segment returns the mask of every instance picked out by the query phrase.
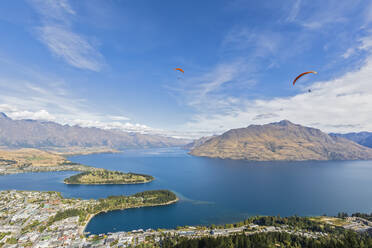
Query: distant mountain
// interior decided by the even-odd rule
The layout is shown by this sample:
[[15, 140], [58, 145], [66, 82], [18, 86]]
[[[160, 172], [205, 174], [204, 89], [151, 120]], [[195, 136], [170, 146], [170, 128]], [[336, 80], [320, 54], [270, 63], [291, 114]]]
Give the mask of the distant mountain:
[[251, 125], [246, 128], [243, 128], [230, 130], [221, 135], [212, 138], [191, 150], [190, 154], [197, 156], [201, 156], [219, 158], [240, 159], [258, 161], [272, 161], [276, 160], [291, 161], [314, 160], [347, 160], [372, 159], [372, 149], [360, 145], [352, 141], [339, 137], [331, 136], [317, 129], [294, 124], [286, 120], [280, 122], [263, 125]]
[[194, 142], [189, 143], [184, 146], [184, 149], [189, 150], [191, 150], [201, 145], [210, 139], [214, 137], [216, 137], [216, 135], [212, 136], [202, 137], [198, 139], [193, 141]]
[[10, 148], [37, 148], [60, 147], [105, 147], [117, 149], [140, 148], [152, 148], [161, 147], [182, 146], [188, 143], [188, 140], [178, 139], [155, 135], [150, 135], [125, 132], [117, 130], [105, 130], [97, 128], [86, 128], [77, 126], [61, 125], [54, 122], [48, 122], [32, 120], [13, 120], [5, 115], [4, 113], [0, 113], [0, 146]]
[[353, 141], [361, 145], [366, 146], [372, 148], [372, 132], [360, 132], [356, 133], [355, 132], [351, 133], [342, 134], [334, 133], [329, 134], [334, 137], [336, 136], [339, 137], [345, 138]]

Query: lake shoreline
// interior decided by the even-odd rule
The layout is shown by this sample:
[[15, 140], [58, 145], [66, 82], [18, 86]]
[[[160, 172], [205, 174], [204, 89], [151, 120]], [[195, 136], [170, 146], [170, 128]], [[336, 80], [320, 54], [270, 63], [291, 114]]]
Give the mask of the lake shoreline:
[[142, 206], [138, 206], [126, 208], [121, 209], [109, 210], [104, 210], [94, 214], [89, 214], [89, 215], [85, 224], [84, 224], [82, 229], [80, 233], [79, 231], [79, 235], [86, 235], [83, 233], [86, 233], [86, 229], [91, 219], [100, 214], [115, 211], [122, 211], [128, 209], [144, 208], [148, 207], [152, 207], [165, 206], [173, 204], [178, 202], [179, 200], [179, 198], [177, 196], [175, 200], [172, 200], [165, 203], [161, 203], [152, 205]]

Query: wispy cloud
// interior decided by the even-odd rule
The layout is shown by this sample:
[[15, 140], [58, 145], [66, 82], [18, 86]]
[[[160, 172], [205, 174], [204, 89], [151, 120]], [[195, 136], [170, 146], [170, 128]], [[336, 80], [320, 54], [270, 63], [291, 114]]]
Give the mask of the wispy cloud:
[[372, 47], [372, 37], [370, 36], [364, 36], [356, 41], [357, 45], [349, 48], [346, 51], [342, 56], [342, 57], [346, 59], [362, 51], [364, 52], [369, 51]]
[[293, 5], [289, 13], [287, 19], [286, 17], [286, 21], [293, 22], [296, 18], [299, 13], [301, 4], [301, 0], [295, 0]]
[[29, 1], [34, 7], [42, 16], [43, 17], [43, 21], [50, 21], [54, 20], [62, 22], [66, 22], [68, 23], [71, 16], [75, 15], [76, 13], [71, 6], [68, 1], [69, 0], [29, 0]]
[[[295, 22], [308, 29], [316, 30], [334, 24], [346, 23], [349, 19], [350, 15], [355, 8], [361, 1], [357, 0], [353, 1], [348, 1], [342, 2], [334, 0], [326, 1], [302, 2], [301, 0], [297, 0], [294, 4], [290, 11], [286, 20], [290, 22]], [[301, 16], [299, 16], [300, 10], [301, 12]]]
[[38, 29], [41, 35], [40, 40], [45, 44], [46, 44], [51, 52], [59, 57], [63, 58], [66, 62], [75, 67], [82, 69], [86, 69], [94, 71], [99, 71], [102, 66], [102, 55], [98, 52], [81, 36], [63, 27], [59, 26], [44, 26]]
[[[305, 87], [302, 92], [294, 96], [288, 97], [279, 97], [267, 100], [263, 99], [259, 99], [243, 102], [244, 106], [235, 107], [228, 113], [217, 113], [212, 116], [201, 113], [195, 115], [193, 121], [188, 122], [184, 127], [185, 129], [194, 130], [201, 133], [210, 130], [209, 134], [220, 133], [229, 129], [242, 127], [252, 124], [260, 124], [287, 119], [300, 124], [314, 126], [328, 132], [344, 132], [366, 130], [372, 131], [372, 116], [370, 113], [370, 106], [372, 106], [372, 86], [369, 81], [372, 76], [372, 57], [370, 54], [361, 67], [336, 78], [330, 80], [315, 83], [309, 86], [313, 92], [308, 93]], [[360, 48], [371, 53], [372, 46], [369, 42], [372, 37], [365, 37]]]
[[255, 84], [255, 81], [249, 73], [253, 69], [244, 61], [238, 60], [228, 63], [218, 64], [207, 72], [202, 73], [198, 76], [192, 77], [180, 82], [177, 88], [172, 88], [171, 90], [182, 103], [200, 112], [211, 114], [215, 112], [227, 111], [231, 110], [231, 105], [238, 105], [240, 100], [234, 95], [238, 89], [245, 89]]
[[227, 52], [232, 51], [251, 50], [251, 57], [263, 57], [275, 53], [280, 45], [282, 41], [282, 35], [278, 32], [262, 30], [259, 31], [243, 27], [233, 29], [227, 34], [222, 43], [222, 49]]
[[130, 118], [123, 116], [115, 116], [111, 115], [107, 117], [110, 119], [116, 121], [126, 121], [130, 120]]
[[355, 55], [356, 49], [353, 47], [349, 48], [348, 48], [344, 54], [341, 56], [346, 59], [353, 55], [354, 53]]
[[61, 0], [57, 1], [51, 0], [31, 0], [30, 2], [38, 12], [40, 15], [42, 25], [36, 29], [40, 41], [45, 44], [52, 53], [66, 61], [69, 64], [77, 68], [95, 71], [101, 71], [103, 64], [103, 57], [101, 54], [84, 36], [73, 31], [71, 25], [73, 18], [76, 14], [75, 12], [67, 0]]
[[365, 21], [366, 25], [370, 24], [372, 21], [372, 1], [365, 9], [365, 15], [364, 13], [365, 19]]

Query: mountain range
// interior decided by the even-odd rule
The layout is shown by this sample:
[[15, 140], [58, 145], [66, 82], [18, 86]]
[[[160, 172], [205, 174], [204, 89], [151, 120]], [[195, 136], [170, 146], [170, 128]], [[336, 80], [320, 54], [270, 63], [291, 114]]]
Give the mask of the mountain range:
[[366, 146], [372, 148], [372, 132], [355, 132], [351, 133], [342, 134], [336, 133], [330, 133], [331, 136], [335, 136], [345, 138], [353, 141], [361, 145]]
[[357, 160], [372, 159], [372, 149], [358, 144], [345, 138], [333, 135], [329, 135], [317, 129], [294, 124], [286, 120], [280, 122], [261, 125], [251, 125], [245, 128], [235, 129], [230, 130], [216, 137], [212, 137], [199, 145], [191, 149], [190, 154], [197, 156], [201, 156], [217, 158], [240, 159], [258, 161], [272, 161], [276, 160], [291, 161], [316, 160]]
[[96, 128], [92, 128], [76, 126], [64, 125], [48, 121], [26, 120], [14, 120], [10, 118], [4, 113], [0, 113], [0, 146], [7, 148], [52, 148], [59, 147], [63, 148], [74, 147], [104, 147], [122, 150], [132, 148], [152, 148], [163, 147], [182, 146], [190, 142], [190, 140], [179, 139], [155, 135], [135, 133], [131, 133], [118, 130], [107, 130]]

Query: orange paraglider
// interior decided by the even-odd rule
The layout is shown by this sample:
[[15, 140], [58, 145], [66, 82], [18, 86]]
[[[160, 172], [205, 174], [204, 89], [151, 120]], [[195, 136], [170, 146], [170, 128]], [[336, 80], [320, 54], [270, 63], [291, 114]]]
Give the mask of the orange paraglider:
[[173, 70], [177, 71], [181, 71], [180, 72], [184, 73], [184, 70], [180, 68], [176, 68]]
[[293, 82], [293, 85], [295, 85], [296, 81], [303, 76], [310, 73], [317, 74], [317, 72], [315, 71], [310, 71], [302, 73], [295, 78]]

